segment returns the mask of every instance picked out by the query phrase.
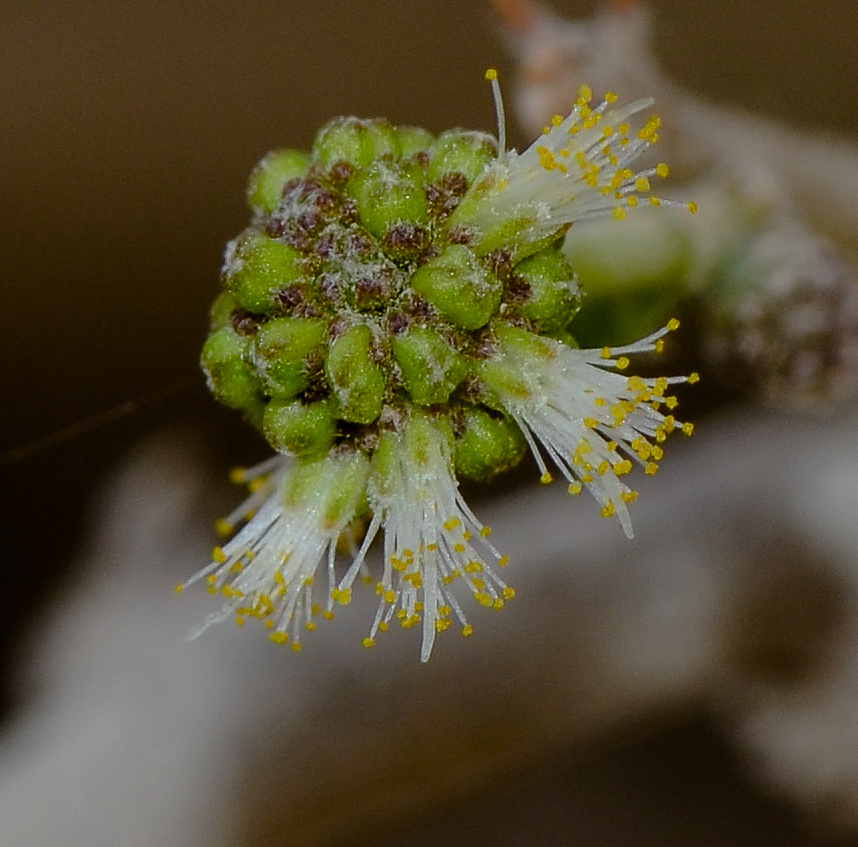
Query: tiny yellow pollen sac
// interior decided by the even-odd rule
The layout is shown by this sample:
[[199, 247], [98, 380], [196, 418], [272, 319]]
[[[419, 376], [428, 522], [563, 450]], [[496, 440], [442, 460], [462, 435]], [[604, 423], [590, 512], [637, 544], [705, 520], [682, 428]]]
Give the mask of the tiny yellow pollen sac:
[[280, 631], [270, 633], [269, 637], [272, 642], [280, 644], [285, 644], [289, 642], [289, 637], [287, 633]]
[[613, 217], [618, 220], [623, 220], [627, 217], [627, 213], [625, 208], [621, 206], [616, 206], [613, 211]]
[[620, 356], [617, 360], [615, 365], [617, 369], [622, 370], [628, 367], [630, 363], [629, 357], [624, 356]]
[[235, 528], [233, 524], [225, 519], [219, 519], [215, 525], [215, 530], [218, 535], [222, 537], [226, 537], [232, 534]]
[[577, 480], [569, 484], [567, 490], [570, 495], [576, 495], [580, 494], [583, 489], [583, 486], [581, 482]]
[[506, 556], [503, 556], [499, 559], [498, 564], [501, 567], [506, 567], [509, 563], [509, 556], [504, 555]]
[[610, 501], [602, 507], [601, 513], [603, 517], [613, 517], [616, 513], [616, 509], [612, 501]]
[[654, 462], [649, 462], [645, 467], [645, 473], [648, 475], [655, 475], [658, 470], [658, 465]]
[[656, 170], [657, 175], [662, 178], [666, 178], [669, 174], [670, 170], [668, 164], [663, 162], [657, 165]]
[[578, 98], [582, 103], [589, 103], [592, 99], [592, 90], [587, 84], [583, 84], [579, 87]]
[[688, 205], [688, 209], [691, 214], [695, 214], [698, 210], [698, 204], [695, 202], [691, 201]]
[[341, 605], [348, 605], [351, 601], [351, 588], [347, 588], [343, 589], [334, 589], [331, 593], [331, 598]]
[[221, 547], [219, 546], [214, 548], [212, 556], [214, 561], [219, 564], [222, 564], [226, 562], [228, 558]]
[[667, 327], [669, 331], [674, 331], [678, 329], [680, 325], [680, 321], [675, 318], [671, 318], [667, 323]]
[[503, 595], [505, 599], [514, 599], [516, 595], [515, 590], [511, 587], [508, 586], [503, 589]]
[[687, 423], [682, 424], [682, 432], [687, 436], [692, 436], [694, 429], [694, 424], [689, 422], [685, 422]]
[[697, 372], [693, 372], [689, 375], [687, 380], [689, 384], [695, 384], [700, 380], [700, 376]]
[[175, 593], [178, 594], [182, 594], [182, 593], [184, 589], [184, 584], [180, 583], [175, 588]]
[[375, 646], [375, 639], [371, 637], [365, 637], [362, 642], [363, 647], [368, 648]]
[[230, 472], [229, 479], [232, 484], [239, 485], [244, 483], [246, 479], [246, 468], [242, 467], [235, 467]]
[[465, 624], [462, 630], [462, 636], [468, 637], [472, 635], [474, 631], [473, 625], [469, 624]]
[[553, 481], [553, 477], [550, 473], [546, 471], [541, 475], [540, 480], [541, 484], [549, 484]]
[[490, 81], [497, 80], [498, 76], [498, 71], [494, 68], [488, 68], [485, 73], [485, 80]]

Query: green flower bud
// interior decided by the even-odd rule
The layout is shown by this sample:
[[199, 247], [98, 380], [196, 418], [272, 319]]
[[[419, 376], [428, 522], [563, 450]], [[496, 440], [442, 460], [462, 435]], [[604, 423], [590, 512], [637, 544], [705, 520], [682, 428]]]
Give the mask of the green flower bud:
[[301, 277], [299, 262], [303, 258], [297, 250], [254, 229], [249, 229], [228, 245], [223, 271], [225, 284], [240, 306], [253, 313], [262, 314], [272, 309], [275, 304], [274, 298], [277, 292]]
[[539, 330], [547, 334], [554, 334], [564, 329], [575, 315], [580, 301], [574, 271], [558, 248], [549, 248], [523, 260], [515, 266], [510, 286], [517, 297], [522, 298], [522, 313], [537, 326]]
[[402, 157], [407, 158], [412, 156], [417, 153], [427, 151], [430, 149], [435, 139], [433, 135], [425, 129], [414, 126], [398, 126], [396, 129], [400, 144]]
[[386, 379], [382, 369], [373, 361], [372, 344], [372, 332], [366, 324], [357, 324], [350, 328], [332, 343], [325, 365], [326, 373], [338, 401], [338, 413], [344, 420], [356, 423], [369, 424], [376, 420], [381, 412], [386, 390]]
[[486, 324], [498, 309], [502, 296], [502, 286], [499, 280], [482, 267], [470, 250], [462, 245], [450, 245], [438, 256], [415, 271], [410, 282], [414, 291], [435, 306], [453, 325], [466, 330], [478, 329]]
[[327, 451], [333, 443], [336, 427], [330, 404], [327, 400], [306, 404], [298, 400], [283, 400], [273, 399], [266, 407], [262, 423], [263, 433], [271, 445], [279, 451], [303, 458], [317, 456]]
[[361, 223], [367, 231], [378, 238], [384, 237], [394, 226], [401, 224], [426, 225], [429, 220], [429, 210], [424, 189], [424, 178], [421, 168], [414, 164], [395, 165], [379, 160], [357, 174], [347, 184], [347, 192], [357, 203]]
[[382, 156], [398, 157], [401, 153], [401, 147], [399, 135], [393, 126], [385, 120], [363, 120], [352, 117], [335, 119], [327, 124], [316, 136], [313, 147], [313, 157], [322, 167], [328, 168], [339, 162], [345, 162], [356, 168], [362, 168]]
[[272, 320], [260, 327], [248, 352], [269, 393], [273, 396], [285, 399], [290, 399], [306, 388], [309, 382], [308, 363], [313, 357], [321, 354], [326, 336], [326, 323], [322, 320], [284, 317]]
[[222, 328], [231, 324], [231, 316], [233, 312], [238, 306], [238, 304], [234, 297], [228, 292], [224, 291], [217, 296], [210, 309], [210, 327], [212, 332]]
[[323, 509], [322, 522], [330, 526], [336, 526], [347, 522], [358, 513], [364, 500], [370, 465], [369, 460], [360, 453], [354, 453], [344, 456], [327, 455], [322, 458], [296, 463], [290, 474], [287, 485], [283, 493], [284, 505], [291, 507], [311, 505]]
[[229, 326], [223, 326], [208, 337], [201, 353], [201, 365], [207, 377], [209, 388], [217, 399], [228, 407], [238, 409], [247, 409], [260, 400], [259, 383], [252, 369], [243, 359], [250, 340], [239, 335]]
[[527, 448], [525, 438], [517, 425], [507, 418], [489, 413], [484, 407], [475, 405], [463, 408], [464, 431], [456, 439], [455, 465], [457, 472], [464, 477], [478, 481], [487, 481], [497, 474], [515, 466], [522, 458]]
[[284, 185], [292, 179], [305, 175], [309, 167], [310, 157], [306, 152], [288, 149], [283, 149], [270, 152], [259, 162], [251, 174], [247, 189], [247, 200], [252, 210], [268, 214], [279, 208]]
[[393, 355], [400, 368], [403, 384], [414, 402], [420, 405], [429, 405], [446, 402], [450, 394], [468, 373], [468, 364], [464, 357], [455, 351], [447, 341], [436, 331], [426, 326], [414, 326], [406, 332], [393, 338], [391, 344]]
[[497, 395], [511, 396], [526, 401], [532, 397], [531, 373], [520, 366], [520, 361], [532, 358], [549, 361], [555, 356], [551, 342], [524, 329], [501, 322], [497, 322], [492, 326], [500, 344], [501, 355], [476, 362], [474, 368], [476, 374], [484, 385], [485, 391], [482, 402], [491, 408], [501, 411], [505, 410], [505, 405], [500, 402]]
[[430, 152], [432, 158], [427, 170], [427, 178], [432, 181], [439, 181], [445, 176], [452, 173], [461, 173], [469, 184], [484, 171], [497, 154], [497, 143], [491, 135], [475, 131], [451, 130], [440, 134]]

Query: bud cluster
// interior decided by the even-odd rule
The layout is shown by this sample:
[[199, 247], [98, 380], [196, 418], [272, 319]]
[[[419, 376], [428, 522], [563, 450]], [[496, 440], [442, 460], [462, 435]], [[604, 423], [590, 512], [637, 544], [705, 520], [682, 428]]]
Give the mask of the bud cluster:
[[[263, 619], [272, 640], [300, 649], [302, 632], [350, 600], [357, 576], [374, 585], [379, 603], [365, 645], [395, 622], [422, 630], [421, 659], [429, 659], [436, 634], [458, 621], [464, 636], [474, 632], [460, 594], [469, 594], [476, 605], [500, 610], [516, 593], [497, 573], [507, 562], [458, 490], [458, 478], [486, 480], [519, 462], [529, 447], [546, 483], [553, 480], [543, 454], [566, 480], [571, 495], [586, 488], [631, 537], [629, 506], [637, 495], [624, 480], [635, 464], [655, 474], [665, 438], [675, 429], [692, 430], [671, 415], [677, 399], [666, 392], [685, 377], [644, 378], [624, 374], [632, 354], [658, 352], [676, 322], [624, 347], [578, 348], [567, 327], [579, 308], [578, 281], [560, 246], [571, 224], [605, 214], [621, 219], [649, 193], [650, 178], [667, 174], [666, 164], [636, 173], [629, 165], [657, 139], [657, 117], [633, 132], [630, 119], [649, 105], [646, 100], [615, 108], [613, 94], [594, 109], [584, 87], [570, 116], [556, 116], [541, 138], [522, 153], [504, 150], [488, 134], [455, 130], [437, 135], [381, 120], [337, 119], [319, 131], [309, 154], [284, 149], [267, 155], [252, 174], [248, 191], [252, 224], [227, 247], [221, 283], [201, 361], [211, 389], [220, 401], [243, 412], [280, 455], [238, 476], [250, 486], [250, 498], [220, 524], [226, 535], [240, 529], [184, 587], [203, 579], [225, 602], [200, 628], [227, 617]], [[375, 577], [366, 563], [369, 546], [383, 534], [383, 564]], [[328, 585], [323, 602], [314, 601], [314, 584], [324, 562]], [[349, 546], [352, 563], [340, 574], [335, 560]]]
[[301, 458], [320, 457], [337, 443], [372, 452], [382, 430], [396, 427], [405, 406], [448, 407], [455, 434], [455, 466], [459, 475], [486, 479], [519, 461], [526, 445], [517, 426], [485, 400], [485, 390], [476, 376], [480, 362], [497, 351], [497, 326], [510, 324], [563, 340], [579, 301], [573, 272], [556, 243], [567, 227], [560, 225], [534, 245], [518, 239], [511, 246], [482, 250], [474, 229], [455, 225], [454, 213], [477, 179], [498, 156], [494, 139], [483, 133], [455, 130], [436, 136], [412, 127], [396, 127], [385, 121], [344, 118], [329, 123], [317, 136], [310, 155], [288, 149], [266, 155], [251, 177], [247, 196], [254, 215], [252, 225], [227, 246], [222, 278], [224, 290], [212, 309], [212, 330], [201, 356], [212, 392], [226, 405], [243, 411], [276, 450]]

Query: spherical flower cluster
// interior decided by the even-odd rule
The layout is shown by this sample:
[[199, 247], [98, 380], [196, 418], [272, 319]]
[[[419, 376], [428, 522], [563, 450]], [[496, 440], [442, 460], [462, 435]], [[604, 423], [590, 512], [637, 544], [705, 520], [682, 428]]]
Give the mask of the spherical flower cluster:
[[[222, 524], [227, 534], [244, 525], [185, 586], [203, 578], [225, 603], [203, 626], [226, 617], [264, 619], [273, 640], [300, 648], [302, 632], [349, 598], [358, 577], [375, 585], [379, 604], [364, 645], [369, 646], [393, 622], [422, 629], [422, 660], [429, 658], [436, 634], [457, 622], [465, 636], [472, 632], [464, 602], [470, 594], [478, 605], [500, 609], [515, 593], [497, 573], [506, 562], [458, 491], [457, 478], [487, 480], [518, 463], [530, 447], [546, 481], [551, 481], [543, 452], [576, 492], [586, 487], [631, 536], [627, 505], [637, 494], [622, 480], [636, 462], [653, 474], [665, 435], [677, 427], [667, 387], [685, 378], [646, 379], [623, 375], [630, 354], [657, 350], [670, 326], [629, 347], [579, 350], [568, 328], [580, 302], [574, 273], [561, 250], [564, 234], [576, 221], [596, 215], [621, 216], [648, 196], [650, 178], [667, 173], [664, 165], [636, 174], [628, 165], [657, 138], [657, 118], [632, 131], [630, 120], [650, 104], [644, 100], [618, 109], [611, 94], [594, 109], [584, 88], [570, 116], [557, 119], [521, 156], [484, 133], [455, 130], [438, 135], [380, 120], [337, 119], [319, 131], [310, 154], [285, 149], [266, 155], [252, 175], [248, 191], [253, 221], [227, 248], [222, 279], [201, 361], [213, 395], [256, 425], [279, 455], [243, 475], [252, 492], [249, 500]], [[384, 535], [382, 572], [373, 576], [366, 562], [369, 546], [380, 530]], [[337, 558], [350, 545], [351, 564], [338, 571]], [[315, 588], [320, 569], [326, 573], [324, 595]]]

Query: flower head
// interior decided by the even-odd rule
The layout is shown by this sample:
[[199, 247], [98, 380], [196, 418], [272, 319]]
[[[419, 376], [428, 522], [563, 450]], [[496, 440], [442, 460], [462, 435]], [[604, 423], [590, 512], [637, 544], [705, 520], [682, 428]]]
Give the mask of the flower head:
[[[557, 119], [524, 154], [501, 150], [490, 135], [457, 130], [438, 135], [377, 120], [338, 119], [321, 130], [309, 155], [289, 150], [270, 153], [252, 174], [248, 197], [253, 213], [252, 225], [227, 247], [221, 292], [201, 359], [213, 394], [257, 426], [281, 457], [259, 471], [251, 498], [239, 514], [248, 522], [193, 581], [204, 578], [227, 599], [212, 619], [263, 617], [274, 639], [298, 645], [302, 629], [314, 627], [317, 612], [349, 601], [358, 574], [377, 586], [378, 608], [364, 643], [368, 646], [393, 622], [423, 629], [421, 658], [428, 660], [436, 634], [456, 620], [471, 634], [465, 603], [500, 608], [515, 594], [495, 570], [506, 563], [458, 491], [457, 477], [487, 480], [518, 462], [530, 447], [547, 481], [543, 450], [576, 491], [585, 486], [631, 535], [627, 505], [635, 495], [620, 479], [638, 461], [651, 473], [662, 453], [659, 443], [675, 426], [666, 386], [685, 378], [642, 379], [623, 375], [630, 354], [660, 349], [665, 329], [629, 347], [579, 351], [568, 328], [580, 304], [575, 275], [561, 249], [566, 230], [578, 220], [606, 214], [621, 218], [666, 167], [635, 173], [629, 164], [656, 139], [657, 119], [634, 132], [630, 122], [649, 102], [615, 108], [613, 95], [592, 110], [584, 89], [570, 117]], [[367, 527], [361, 544], [338, 579], [336, 555], [361, 520]], [[370, 545], [380, 530], [384, 536], [382, 573], [373, 577], [366, 560]], [[318, 607], [312, 599], [316, 574], [325, 562], [328, 590]]]

